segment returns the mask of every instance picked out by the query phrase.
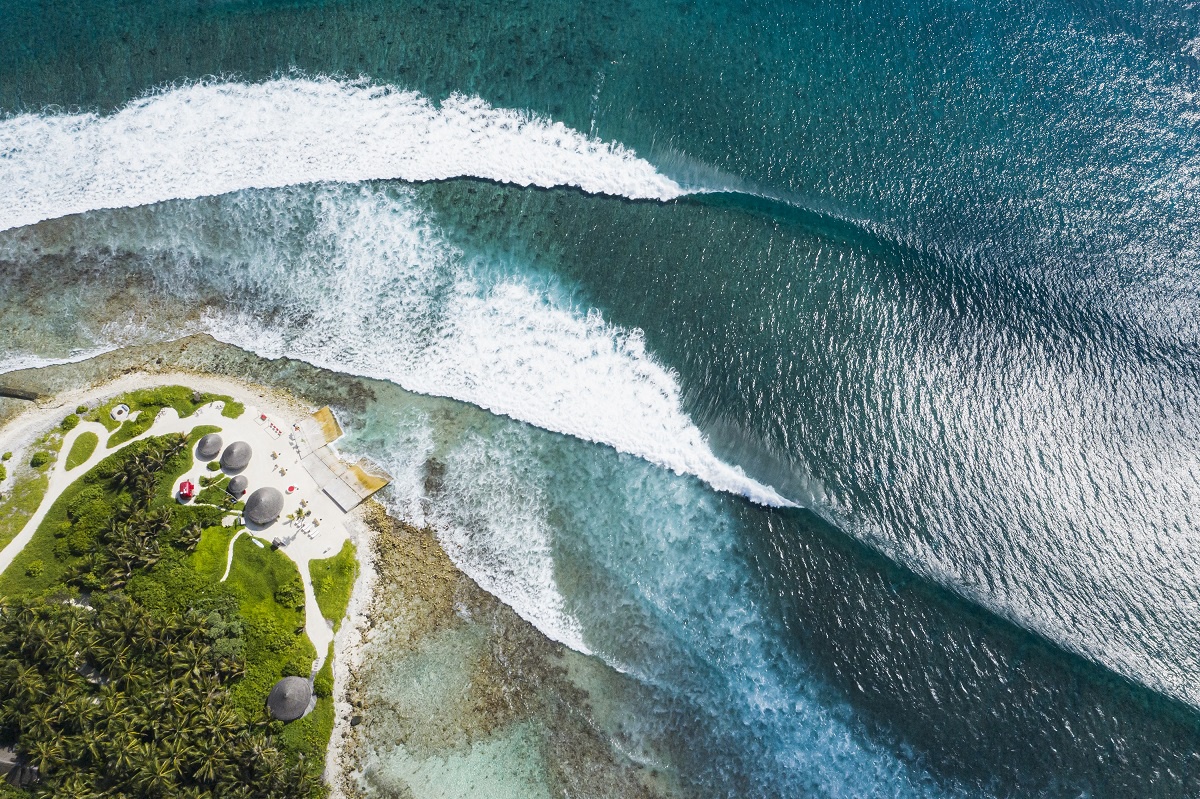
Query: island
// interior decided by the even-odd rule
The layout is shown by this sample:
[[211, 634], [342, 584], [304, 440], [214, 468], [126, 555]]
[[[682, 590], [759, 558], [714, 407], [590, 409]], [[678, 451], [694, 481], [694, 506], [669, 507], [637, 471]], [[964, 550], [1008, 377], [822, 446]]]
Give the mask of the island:
[[[436, 522], [454, 500], [441, 489], [447, 468], [438, 452], [413, 451], [397, 460], [375, 442], [396, 432], [370, 429], [382, 409], [409, 402], [453, 428], [488, 423], [485, 410], [410, 394], [389, 383], [337, 373], [288, 359], [268, 360], [203, 335], [166, 343], [122, 348], [83, 359], [0, 375], [9, 398], [0, 398], [0, 616], [10, 688], [27, 691], [0, 725], [0, 797], [67, 796], [417, 797], [612, 795], [651, 797], [680, 795], [671, 748], [633, 748], [613, 703], [640, 690], [636, 680], [547, 636], [461, 569]], [[374, 494], [388, 477], [376, 466], [343, 453], [360, 450], [384, 458], [398, 482]], [[278, 498], [249, 504], [256, 490], [277, 490]]]
[[[332, 444], [342, 432], [329, 407], [295, 419], [285, 409], [260, 407], [228, 394], [169, 384], [138, 389], [81, 403], [23, 449], [5, 451], [0, 518], [0, 770], [6, 778], [0, 796], [320, 797], [328, 791], [322, 777], [333, 724], [333, 637], [347, 610], [358, 569], [356, 546], [365, 529], [353, 512], [389, 479], [369, 463], [345, 463]], [[25, 426], [46, 422], [50, 411], [36, 414]]]

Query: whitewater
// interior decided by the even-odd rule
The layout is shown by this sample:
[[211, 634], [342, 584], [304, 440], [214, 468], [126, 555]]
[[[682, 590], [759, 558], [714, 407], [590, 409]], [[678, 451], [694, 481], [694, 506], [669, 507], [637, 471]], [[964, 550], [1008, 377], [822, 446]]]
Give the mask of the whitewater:
[[493, 107], [480, 98], [454, 94], [437, 105], [421, 94], [359, 80], [289, 77], [258, 83], [208, 81], [167, 88], [132, 102], [114, 114], [22, 114], [0, 121], [0, 230], [97, 209], [126, 207], [222, 194], [246, 188], [272, 188], [316, 182], [355, 182], [374, 179], [433, 180], [468, 176], [524, 186], [572, 186], [588, 192], [638, 199], [670, 200], [686, 193], [684, 188], [621, 144], [600, 141], [561, 124], [523, 111]]

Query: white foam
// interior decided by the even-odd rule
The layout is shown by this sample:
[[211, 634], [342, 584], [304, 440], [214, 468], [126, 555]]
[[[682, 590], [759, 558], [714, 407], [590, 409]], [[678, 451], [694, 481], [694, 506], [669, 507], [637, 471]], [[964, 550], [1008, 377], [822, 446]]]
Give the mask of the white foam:
[[525, 112], [495, 108], [478, 98], [454, 94], [437, 106], [420, 94], [368, 83], [320, 78], [284, 78], [261, 83], [207, 82], [172, 88], [136, 101], [110, 116], [27, 114], [0, 121], [0, 230], [95, 209], [138, 206], [173, 199], [218, 195], [245, 188], [264, 188], [326, 181], [353, 182], [374, 179], [429, 180], [472, 176], [526, 186], [575, 186], [585, 191], [639, 199], [671, 199], [685, 190], [620, 144], [602, 142], [558, 123]]
[[[176, 251], [187, 249], [203, 260], [232, 258], [242, 263], [218, 276], [225, 296], [249, 298], [251, 306], [241, 313], [215, 306], [203, 320], [212, 336], [268, 357], [293, 357], [328, 369], [392, 381], [408, 390], [465, 401], [536, 426], [613, 447], [679, 473], [695, 475], [713, 487], [769, 506], [793, 506], [789, 500], [716, 457], [700, 431], [683, 410], [678, 379], [647, 351], [640, 332], [608, 324], [597, 311], [583, 312], [558, 300], [534, 281], [508, 274], [507, 266], [473, 261], [449, 243], [407, 191], [328, 186], [316, 191], [315, 207], [303, 215], [316, 220], [317, 229], [304, 234], [300, 252], [278, 238], [246, 236], [251, 253], [211, 252], [207, 246], [228, 247], [229, 237], [193, 233], [197, 220], [163, 220], [163, 233]], [[292, 226], [290, 213], [251, 206], [256, 202], [275, 204], [273, 197], [239, 199], [238, 216], [280, 229]], [[287, 308], [286, 316], [262, 323], [263, 306]], [[160, 278], [183, 284], [196, 275], [191, 278]]]
[[503, 599], [513, 610], [549, 637], [580, 653], [591, 654], [578, 620], [566, 610], [564, 597], [555, 575], [553, 528], [547, 521], [540, 486], [512, 464], [497, 456], [497, 452], [508, 454], [504, 447], [476, 437], [461, 443], [452, 454], [441, 501], [434, 506], [437, 516], [433, 519], [440, 540], [454, 563], [488, 592]]
[[111, 346], [84, 349], [76, 351], [67, 356], [56, 358], [43, 357], [32, 353], [18, 352], [6, 354], [0, 354], [0, 375], [11, 372], [57, 365], [76, 363], [84, 361], [111, 351], [117, 347]]

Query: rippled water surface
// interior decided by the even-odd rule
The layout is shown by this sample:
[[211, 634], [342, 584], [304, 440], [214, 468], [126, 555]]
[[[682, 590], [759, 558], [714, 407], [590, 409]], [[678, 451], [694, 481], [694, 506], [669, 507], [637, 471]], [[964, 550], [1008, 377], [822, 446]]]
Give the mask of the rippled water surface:
[[[393, 507], [437, 524], [447, 551], [474, 579], [549, 636], [630, 679], [609, 699], [689, 795], [1197, 796], [1197, 785], [1200, 437], [1200, 364], [1197, 352], [1200, 10], [1188, 3], [567, 3], [92, 3], [54, 6], [4, 0], [0, 43], [0, 364], [6, 369], [200, 331], [267, 357], [287, 356], [390, 386], [354, 422], [360, 448], [399, 473]], [[445, 470], [437, 502], [423, 501], [429, 462]]]

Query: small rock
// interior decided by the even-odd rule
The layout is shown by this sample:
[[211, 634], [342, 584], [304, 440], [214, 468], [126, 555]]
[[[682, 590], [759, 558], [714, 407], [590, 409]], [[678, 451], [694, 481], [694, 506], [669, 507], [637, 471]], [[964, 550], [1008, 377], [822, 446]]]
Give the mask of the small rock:
[[357, 726], [362, 723], [363, 719], [361, 715], [355, 714], [357, 715], [353, 715], [350, 721], [350, 725], [353, 727]]

